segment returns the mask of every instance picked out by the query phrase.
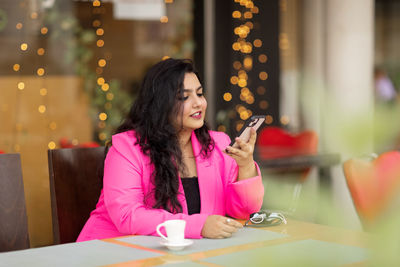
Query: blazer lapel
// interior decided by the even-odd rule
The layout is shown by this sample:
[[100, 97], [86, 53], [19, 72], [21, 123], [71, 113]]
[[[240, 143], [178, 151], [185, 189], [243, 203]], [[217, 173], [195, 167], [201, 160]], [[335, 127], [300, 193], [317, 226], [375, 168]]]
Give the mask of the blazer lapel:
[[201, 146], [193, 130], [191, 137], [193, 152], [195, 157], [199, 186], [201, 205], [201, 213], [213, 214], [214, 210], [214, 206], [216, 190], [217, 177], [217, 169], [212, 161], [212, 157], [208, 158], [203, 158], [200, 152], [201, 150]]

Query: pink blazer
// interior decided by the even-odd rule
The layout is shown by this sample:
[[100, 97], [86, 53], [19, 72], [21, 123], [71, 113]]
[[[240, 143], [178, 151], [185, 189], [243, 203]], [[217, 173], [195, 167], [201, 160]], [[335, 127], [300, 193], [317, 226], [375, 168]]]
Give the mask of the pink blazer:
[[206, 219], [210, 215], [226, 215], [240, 219], [246, 219], [250, 214], [259, 210], [262, 204], [264, 192], [260, 171], [256, 162], [258, 176], [237, 182], [238, 167], [235, 161], [230, 157], [222, 152], [230, 142], [230, 138], [225, 133], [209, 131], [216, 145], [209, 158], [205, 159], [200, 155], [201, 146], [193, 132], [191, 137], [193, 150], [196, 160], [198, 178], [201, 203], [201, 213], [188, 215], [187, 205], [183, 188], [180, 182], [178, 199], [183, 207], [183, 213], [173, 214], [161, 209], [152, 208], [155, 202], [153, 194], [149, 194], [154, 188], [150, 179], [154, 168], [150, 162], [150, 158], [142, 153], [139, 145], [135, 145], [136, 140], [134, 131], [128, 131], [113, 136], [112, 145], [105, 160], [104, 179], [104, 186], [95, 210], [91, 214], [89, 219], [82, 230], [77, 241], [83, 241], [95, 239], [101, 239], [133, 234], [146, 235], [156, 235], [156, 226], [166, 220], [175, 219], [182, 219], [186, 221], [185, 238], [201, 238], [201, 231]]

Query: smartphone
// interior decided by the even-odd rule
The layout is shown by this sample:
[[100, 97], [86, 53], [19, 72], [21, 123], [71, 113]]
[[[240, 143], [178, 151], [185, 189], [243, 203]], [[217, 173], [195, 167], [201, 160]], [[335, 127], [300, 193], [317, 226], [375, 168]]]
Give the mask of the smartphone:
[[[250, 138], [251, 128], [255, 129], [257, 131], [258, 129], [262, 124], [265, 120], [265, 115], [254, 115], [256, 116], [251, 116], [245, 123], [240, 132], [238, 135], [239, 138], [246, 142], [248, 142]], [[234, 139], [233, 139], [230, 145], [231, 146], [235, 148], [238, 148], [239, 146], [235, 141]]]

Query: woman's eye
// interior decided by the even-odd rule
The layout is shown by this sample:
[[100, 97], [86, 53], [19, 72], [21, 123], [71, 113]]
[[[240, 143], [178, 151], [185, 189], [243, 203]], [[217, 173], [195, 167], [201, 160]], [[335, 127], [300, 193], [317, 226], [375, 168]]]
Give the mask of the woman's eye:
[[187, 100], [189, 97], [187, 96], [182, 95], [178, 95], [177, 98], [178, 100], [183, 101]]
[[197, 93], [197, 96], [201, 97], [201, 96], [205, 95], [202, 93]]

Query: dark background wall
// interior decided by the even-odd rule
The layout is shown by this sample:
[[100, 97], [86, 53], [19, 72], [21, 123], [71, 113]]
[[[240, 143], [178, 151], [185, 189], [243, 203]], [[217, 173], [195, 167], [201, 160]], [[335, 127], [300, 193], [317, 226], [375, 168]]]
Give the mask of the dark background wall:
[[[253, 18], [249, 19], [243, 19], [244, 12], [251, 10], [233, 1], [215, 1], [215, 61], [216, 103], [217, 129], [224, 130], [233, 137], [240, 129], [237, 124], [242, 125], [243, 121], [237, 111], [237, 105], [241, 105], [250, 110], [253, 115], [269, 115], [268, 123], [272, 125], [279, 124], [279, 20], [279, 11], [278, 0], [271, 1], [254, 1], [256, 7], [258, 7], [258, 13], [253, 13]], [[254, 97], [254, 102], [250, 104], [240, 99], [240, 95], [241, 87], [230, 82], [231, 76], [237, 76], [239, 70], [233, 67], [233, 63], [237, 61], [241, 62], [243, 69], [243, 60], [246, 56], [251, 56], [253, 64], [251, 70], [246, 70], [248, 78], [247, 82], [247, 86]], [[236, 51], [232, 48], [232, 44], [238, 40], [238, 36], [234, 32], [234, 28], [244, 24], [247, 22], [252, 22], [253, 26], [245, 40], [252, 44], [252, 53], [246, 54]], [[261, 63], [258, 59], [260, 54], [264, 54], [268, 57], [266, 63]], [[237, 10], [241, 12], [242, 18], [238, 19], [232, 17], [232, 13]], [[225, 101], [223, 95], [227, 92], [231, 93], [232, 97], [232, 101]], [[266, 72], [268, 76], [267, 80], [261, 80], [259, 77], [260, 72]], [[253, 42], [257, 39], [262, 41], [261, 47], [255, 47]], [[260, 86], [265, 89], [259, 89]]]

